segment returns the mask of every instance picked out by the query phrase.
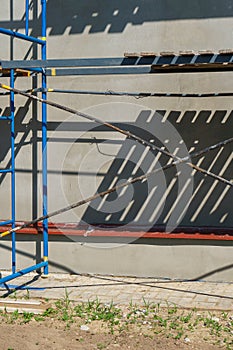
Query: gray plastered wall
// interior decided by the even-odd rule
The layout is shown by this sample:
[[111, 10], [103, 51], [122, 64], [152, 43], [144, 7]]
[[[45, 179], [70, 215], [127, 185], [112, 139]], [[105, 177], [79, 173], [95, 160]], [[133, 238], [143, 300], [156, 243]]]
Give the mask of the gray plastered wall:
[[[212, 49], [216, 51], [232, 47], [232, 20], [233, 10], [231, 1], [156, 1], [61, 1], [47, 0], [47, 42], [48, 58], [107, 57], [121, 57], [126, 52], [151, 52]], [[96, 190], [105, 189], [116, 181], [127, 180], [133, 171], [138, 175], [149, 170], [155, 154], [144, 152], [141, 146], [125, 141], [123, 136], [109, 131], [92, 123], [48, 107], [48, 190], [49, 210], [53, 210], [93, 194]], [[97, 223], [113, 224], [120, 223], [125, 230], [130, 226], [144, 226], [148, 229], [155, 225], [168, 225], [171, 208], [179, 208], [174, 220], [184, 226], [203, 226], [223, 228], [232, 228], [232, 213], [231, 198], [232, 190], [208, 177], [190, 172], [186, 166], [151, 179], [150, 185], [138, 184], [121, 194], [121, 200], [112, 194], [105, 202], [96, 201], [54, 218], [52, 222], [83, 222], [92, 225]], [[232, 98], [143, 98], [61, 94], [49, 93], [48, 98], [124, 127], [149, 139], [160, 139], [157, 144], [166, 147], [179, 156], [185, 155], [185, 149], [194, 151], [231, 137], [232, 133]], [[60, 242], [61, 238], [57, 237], [57, 241], [50, 243], [50, 258], [66, 266], [72, 266], [73, 271], [142, 275], [164, 275], [172, 277], [188, 277], [231, 265], [231, 245], [205, 243], [201, 241], [194, 245], [192, 240], [187, 246], [178, 241], [166, 240], [161, 250], [157, 240], [131, 242], [108, 250], [85, 245], [89, 242]], [[232, 92], [232, 72], [217, 73], [207, 73], [112, 76], [76, 76], [48, 78], [48, 88], [107, 91], [162, 92], [202, 93], [209, 92]], [[16, 100], [16, 220], [29, 220], [41, 214], [41, 107], [17, 95]], [[22, 41], [1, 35], [0, 56], [1, 60], [40, 58], [40, 50]], [[231, 180], [232, 158], [231, 145], [200, 158], [200, 165]], [[24, 32], [24, 7], [22, 2], [11, 1], [3, 3], [0, 18], [0, 26]], [[1, 207], [1, 219], [8, 218], [10, 211], [10, 180], [9, 175], [1, 177], [0, 196], [5, 200]], [[10, 160], [9, 137], [7, 122], [1, 122], [2, 131], [0, 154], [0, 165], [4, 167]], [[40, 10], [39, 1], [33, 1], [30, 13], [30, 34], [40, 37]], [[39, 78], [16, 78], [17, 88], [26, 89], [41, 83]], [[9, 105], [7, 97], [0, 97], [2, 114], [7, 113]], [[191, 255], [198, 273], [191, 272], [185, 261]], [[213, 274], [212, 278], [229, 279], [231, 272], [229, 268], [220, 275]], [[175, 177], [176, 181], [164, 201], [164, 194]], [[169, 126], [164, 135], [159, 132], [167, 122]], [[166, 164], [167, 158], [160, 157], [160, 164]], [[64, 269], [51, 264], [51, 270]], [[149, 193], [153, 193], [149, 201], [145, 201]], [[23, 265], [25, 260], [20, 259], [18, 264]], [[186, 185], [190, 178], [193, 186]], [[183, 260], [186, 268], [180, 268]], [[163, 267], [157, 262], [164, 261]], [[5, 258], [1, 265], [5, 268]], [[136, 259], [140, 267], [134, 263]]]

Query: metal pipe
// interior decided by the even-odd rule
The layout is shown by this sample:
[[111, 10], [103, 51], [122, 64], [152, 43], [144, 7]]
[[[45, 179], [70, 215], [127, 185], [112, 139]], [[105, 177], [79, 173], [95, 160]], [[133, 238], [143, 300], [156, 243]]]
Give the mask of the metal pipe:
[[8, 221], [4, 221], [0, 222], [0, 226], [9, 225], [7, 224], [12, 224], [12, 220], [6, 220]]
[[45, 44], [43, 40], [35, 38], [35, 37], [25, 35], [8, 29], [2, 28], [0, 28], [0, 33], [21, 39], [25, 40], [26, 41], [33, 42], [38, 44], [43, 45]]
[[[43, 257], [44, 261], [48, 261], [48, 221], [46, 217], [48, 208], [47, 189], [47, 104], [44, 102], [42, 102], [42, 183], [43, 203], [42, 201], [43, 209], [43, 216], [45, 217], [43, 221]], [[42, 32], [41, 30], [42, 39], [44, 43], [41, 48], [41, 54], [42, 60], [46, 60], [47, 53], [46, 42], [46, 0], [41, 0]], [[42, 76], [42, 89], [46, 89], [47, 87], [46, 75], [43, 71]], [[42, 94], [42, 100], [46, 100], [48, 94], [44, 91]], [[47, 275], [48, 273], [48, 264], [44, 266], [44, 274]]]
[[3, 283], [5, 283], [18, 277], [20, 277], [28, 273], [41, 268], [49, 264], [46, 262], [42, 262], [37, 264], [21, 270], [8, 276], [1, 278], [0, 279], [0, 284]]
[[0, 119], [1, 120], [11, 120], [11, 117], [7, 116], [9, 117], [5, 116], [1, 116]]
[[[122, 188], [148, 178], [152, 175], [168, 169], [178, 164], [186, 162], [187, 156], [178, 160], [165, 165], [165, 166], [156, 169], [150, 172], [140, 176], [127, 181], [114, 187], [89, 197], [83, 200], [81, 200], [63, 208], [57, 210], [28, 222], [21, 225], [13, 229], [4, 232], [0, 234], [1, 238], [6, 236], [12, 233], [27, 227], [35, 224], [44, 220], [55, 216], [81, 206], [91, 201], [116, 191]], [[194, 158], [203, 154], [223, 146], [229, 143], [233, 142], [233, 138], [223, 141], [201, 150], [192, 154]], [[233, 186], [233, 184], [230, 185]]]
[[0, 173], [11, 173], [12, 171], [12, 169], [0, 169]]
[[25, 3], [25, 35], [28, 36], [29, 28], [29, 0], [26, 0]]
[[[120, 231], [122, 230], [115, 229], [116, 225], [94, 225], [95, 227], [93, 231], [89, 235], [87, 231], [88, 227], [85, 225], [66, 223], [49, 223], [49, 234], [58, 236], [60, 235], [73, 236], [78, 236], [82, 237], [86, 235], [89, 237], [117, 237], [164, 238], [188, 239], [211, 240], [229, 240], [233, 241], [233, 229], [228, 227], [226, 228], [198, 226], [199, 227], [181, 226], [172, 232], [165, 232], [163, 226], [153, 226], [149, 232], [143, 231], [143, 226], [136, 227], [132, 226], [127, 230]], [[41, 232], [41, 225], [38, 223], [37, 225], [25, 228], [20, 234], [35, 235]], [[3, 232], [7, 230], [8, 226], [0, 226], [0, 231]], [[22, 226], [22, 221], [17, 224]]]
[[[43, 104], [47, 104], [51, 106], [70, 113], [76, 115], [103, 125], [128, 137], [135, 140], [145, 146], [150, 147], [150, 149], [158, 151], [165, 155], [166, 155], [175, 160], [179, 162], [180, 158], [161, 148], [156, 146], [155, 145], [128, 131], [122, 129], [108, 122], [104, 122], [97, 118], [87, 114], [63, 105], [61, 105], [52, 101], [48, 100], [29, 94], [17, 89], [13, 89], [14, 92], [19, 93], [19, 94], [32, 99], [40, 102]], [[202, 168], [198, 166], [191, 163], [190, 160], [190, 156], [187, 156], [185, 161], [187, 165], [202, 173], [218, 180], [228, 185], [232, 186], [232, 183], [224, 178]], [[0, 83], [0, 87], [7, 90], [12, 90], [10, 87]]]
[[[13, 91], [11, 91], [10, 95], [10, 99], [11, 121], [11, 209], [12, 229], [16, 228], [15, 227], [15, 119], [15, 114], [14, 95], [15, 95]], [[14, 232], [12, 234], [12, 243], [11, 241], [12, 247], [12, 273], [14, 274], [16, 270], [16, 236]], [[10, 85], [13, 89], [14, 87], [14, 69], [11, 69], [10, 74]]]

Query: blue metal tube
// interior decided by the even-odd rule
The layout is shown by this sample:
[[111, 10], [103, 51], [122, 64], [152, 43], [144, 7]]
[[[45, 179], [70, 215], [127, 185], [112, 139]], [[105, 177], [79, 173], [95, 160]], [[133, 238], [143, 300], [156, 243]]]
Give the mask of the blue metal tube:
[[5, 277], [0, 279], [0, 284], [3, 283], [5, 283], [18, 277], [20, 277], [28, 273], [41, 268], [46, 266], [49, 263], [45, 262], [40, 262], [42, 263], [37, 264], [21, 270], [17, 272]]
[[35, 37], [25, 35], [8, 29], [2, 28], [0, 28], [0, 33], [14, 37], [25, 40], [31, 42], [33, 42], [39, 44], [43, 46], [46, 43], [43, 40], [35, 38]]
[[43, 71], [43, 69], [41, 68], [29, 68], [28, 70], [32, 72], [42, 73]]
[[12, 171], [12, 169], [0, 169], [0, 173], [11, 173]]
[[[47, 105], [44, 103], [42, 103], [42, 174], [43, 196], [43, 216], [47, 215], [48, 211], [47, 198]], [[41, 0], [42, 22], [42, 39], [44, 40], [44, 44], [41, 49], [41, 54], [42, 60], [46, 60], [47, 55], [46, 50], [46, 0]], [[48, 219], [43, 220], [43, 251], [44, 261], [48, 261]], [[42, 89], [47, 89], [46, 75], [42, 72]], [[48, 263], [44, 267], [44, 275], [48, 274]], [[47, 93], [42, 91], [42, 98], [47, 100]]]
[[25, 5], [25, 35], [28, 36], [29, 28], [29, 0], [26, 0]]
[[13, 221], [11, 220], [7, 220], [9, 221], [4, 221], [0, 222], [0, 226], [9, 225], [7, 224], [12, 224]]
[[11, 120], [12, 119], [11, 116], [6, 116], [8, 117], [4, 116], [2, 116], [1, 115], [0, 120]]
[[[14, 118], [15, 114], [14, 109], [15, 111], [14, 102], [14, 92], [11, 91], [10, 96], [10, 100], [11, 118], [11, 171], [11, 210], [12, 228], [16, 227], [15, 226], [15, 123]], [[12, 273], [15, 273], [16, 269], [16, 236], [15, 231], [12, 235]], [[10, 74], [10, 85], [13, 89], [14, 87], [14, 69], [11, 69]]]

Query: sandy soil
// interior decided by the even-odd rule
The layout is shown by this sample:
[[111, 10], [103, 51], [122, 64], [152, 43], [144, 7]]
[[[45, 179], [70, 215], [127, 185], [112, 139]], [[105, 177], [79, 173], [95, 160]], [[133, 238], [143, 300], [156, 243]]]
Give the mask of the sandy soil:
[[90, 330], [81, 330], [79, 324], [71, 325], [70, 329], [65, 329], [62, 321], [47, 319], [46, 321], [40, 322], [33, 320], [25, 324], [13, 324], [1, 323], [1, 341], [0, 350], [36, 350], [40, 349], [65, 350], [72, 350], [76, 349], [89, 350], [93, 349], [102, 350], [107, 349], [111, 350], [116, 349], [127, 350], [131, 349], [158, 350], [166, 350], [164, 349], [175, 350], [191, 349], [198, 350], [211, 350], [220, 349], [220, 347], [210, 344], [200, 339], [197, 331], [187, 343], [183, 340], [176, 340], [159, 335], [151, 335], [144, 329], [132, 329], [126, 332], [124, 331], [120, 334], [112, 334], [108, 332], [104, 325], [99, 322], [94, 322], [88, 326]]

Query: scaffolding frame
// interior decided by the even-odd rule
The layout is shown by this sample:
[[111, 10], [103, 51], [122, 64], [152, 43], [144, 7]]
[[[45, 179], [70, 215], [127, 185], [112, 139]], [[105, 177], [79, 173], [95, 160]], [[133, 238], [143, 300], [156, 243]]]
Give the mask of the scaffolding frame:
[[[22, 40], [28, 41], [41, 46], [41, 60], [14, 60], [10, 61], [4, 60], [0, 62], [2, 76], [6, 75], [10, 75], [10, 87], [14, 88], [14, 76], [31, 76], [34, 74], [41, 74], [42, 80], [42, 86], [33, 90], [33, 92], [42, 94], [42, 99], [47, 100], [47, 93], [53, 92], [104, 95], [113, 95], [117, 96], [121, 95], [139, 97], [163, 96], [166, 97], [203, 97], [232, 96], [232, 92], [227, 93], [199, 94], [141, 93], [106, 91], [108, 92], [71, 90], [58, 90], [47, 87], [46, 76], [53, 76], [85, 75], [128, 74], [184, 73], [200, 72], [233, 71], [233, 50], [221, 50], [217, 53], [209, 50], [196, 52], [186, 51], [177, 53], [171, 52], [161, 52], [160, 54], [152, 52], [139, 53], [127, 53], [122, 57], [59, 59], [47, 60], [46, 46], [46, 0], [40, 0], [41, 4], [41, 38], [36, 38], [29, 35], [29, 0], [25, 0], [25, 34], [20, 33], [4, 28], [0, 28], [0, 33], [6, 35]], [[29, 272], [42, 268], [44, 269], [44, 275], [48, 275], [48, 217], [43, 222], [43, 261], [20, 271], [16, 273], [16, 251], [15, 247], [16, 241], [15, 232], [11, 232], [12, 248], [12, 274], [4, 278], [0, 278], [0, 283], [4, 283]], [[1, 226], [11, 225], [12, 229], [16, 227], [15, 216], [15, 165], [14, 144], [15, 140], [14, 131], [14, 106], [15, 92], [9, 91], [10, 99], [11, 117], [1, 117], [0, 120], [6, 118], [11, 121], [11, 169], [1, 169], [0, 172], [10, 172], [12, 180], [11, 187], [12, 204], [11, 213], [11, 220], [0, 223]], [[48, 216], [47, 197], [47, 107], [46, 103], [42, 102], [42, 169], [43, 203], [43, 216]], [[169, 233], [169, 237], [176, 238], [207, 239], [211, 235], [202, 233], [194, 235], [192, 230], [192, 234]], [[215, 238], [212, 234], [210, 239], [223, 239], [218, 232]], [[226, 235], [224, 239], [229, 240], [233, 240], [231, 233]], [[82, 230], [79, 234], [71, 225], [71, 231], [78, 235], [82, 235]], [[163, 238], [169, 238], [163, 233], [156, 237]], [[107, 236], [106, 231], [96, 235]], [[152, 233], [148, 233], [146, 237], [155, 237]], [[50, 226], [52, 233], [54, 227]], [[30, 229], [35, 232], [35, 227]]]
[[[11, 225], [12, 228], [15, 228], [16, 224], [15, 202], [16, 198], [15, 167], [15, 94], [12, 90], [10, 93], [10, 117], [1, 116], [0, 120], [10, 120], [11, 129], [11, 148], [10, 167], [6, 169], [1, 169], [0, 173], [11, 173], [11, 220], [0, 222], [0, 226]], [[16, 237], [15, 232], [12, 233], [11, 238], [11, 274], [0, 279], [0, 284], [4, 284], [9, 281], [33, 271], [43, 268], [44, 277], [48, 275], [48, 220], [43, 220], [43, 261], [39, 263], [30, 266], [19, 271], [17, 271], [16, 258]], [[3, 28], [0, 28], [0, 33], [21, 40], [30, 42], [41, 46], [41, 59], [46, 61], [46, 0], [40, 0], [41, 6], [41, 39], [29, 35], [29, 7], [30, 5], [29, 0], [25, 0], [25, 34]], [[47, 144], [47, 108], [46, 104], [42, 104], [42, 111], [41, 115], [42, 121], [42, 186], [43, 198], [42, 202], [43, 208], [43, 215], [47, 215], [47, 152], [46, 148]], [[5, 75], [10, 75], [10, 85], [13, 89], [15, 85], [15, 76], [30, 76], [30, 73], [22, 70], [17, 70], [17, 66], [7, 71]], [[46, 90], [47, 85], [45, 72], [40, 70], [42, 81], [42, 89], [45, 90], [41, 93], [45, 100], [47, 95]], [[34, 69], [28, 71], [36, 71]]]

